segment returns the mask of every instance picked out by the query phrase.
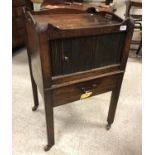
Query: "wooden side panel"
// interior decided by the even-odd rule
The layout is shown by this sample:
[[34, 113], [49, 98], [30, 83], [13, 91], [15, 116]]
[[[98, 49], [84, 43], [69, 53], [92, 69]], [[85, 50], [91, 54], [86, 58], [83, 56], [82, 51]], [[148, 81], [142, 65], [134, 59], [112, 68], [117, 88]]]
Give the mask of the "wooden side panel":
[[29, 64], [30, 68], [30, 72], [42, 95], [43, 93], [43, 88], [42, 71], [40, 57], [39, 44], [39, 40], [38, 35], [36, 31], [35, 26], [32, 20], [27, 13], [25, 16], [26, 31], [27, 37], [27, 49]]

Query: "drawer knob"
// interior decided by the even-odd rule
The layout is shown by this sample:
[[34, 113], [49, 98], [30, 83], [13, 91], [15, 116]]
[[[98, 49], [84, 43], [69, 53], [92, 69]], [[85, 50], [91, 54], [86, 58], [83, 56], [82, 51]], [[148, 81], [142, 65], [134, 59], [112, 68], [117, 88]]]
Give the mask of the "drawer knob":
[[97, 87], [97, 84], [93, 84], [92, 87], [95, 88]]
[[64, 56], [64, 60], [67, 61], [69, 60], [69, 57], [68, 56]]
[[81, 89], [84, 94], [87, 90], [85, 89], [87, 88], [82, 87]]
[[84, 92], [84, 93], [91, 90], [92, 89], [97, 87], [97, 84], [92, 84], [92, 88], [89, 90], [88, 90], [84, 87], [81, 88], [82, 92]]

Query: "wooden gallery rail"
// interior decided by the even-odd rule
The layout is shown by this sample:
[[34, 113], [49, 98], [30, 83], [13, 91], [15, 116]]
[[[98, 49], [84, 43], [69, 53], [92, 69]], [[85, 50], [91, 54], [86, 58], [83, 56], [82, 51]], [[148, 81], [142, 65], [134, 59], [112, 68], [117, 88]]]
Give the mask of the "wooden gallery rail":
[[107, 129], [110, 129], [112, 123], [113, 123], [121, 86], [123, 78], [128, 57], [129, 49], [133, 33], [134, 23], [129, 19], [123, 20], [114, 14], [107, 12], [98, 12], [93, 9], [88, 9], [87, 11], [83, 11], [72, 9], [62, 9], [44, 10], [35, 12], [25, 9], [24, 13], [27, 37], [27, 47], [31, 79], [34, 98], [34, 103], [33, 112], [37, 109], [39, 104], [38, 99], [37, 88], [38, 88], [44, 100], [45, 110], [45, 114], [47, 129], [47, 144], [44, 149], [45, 151], [49, 150], [54, 143], [54, 121], [53, 108], [74, 101], [110, 91], [112, 91], [111, 99], [107, 121], [108, 121]]

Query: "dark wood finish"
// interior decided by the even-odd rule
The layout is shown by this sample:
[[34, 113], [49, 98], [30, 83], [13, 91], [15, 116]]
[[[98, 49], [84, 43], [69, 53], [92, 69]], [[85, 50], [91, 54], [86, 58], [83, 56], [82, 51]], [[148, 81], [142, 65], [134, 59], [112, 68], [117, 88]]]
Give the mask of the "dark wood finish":
[[[121, 87], [121, 82], [123, 77], [124, 76], [120, 77], [116, 84], [116, 86], [112, 91], [110, 105], [108, 115], [107, 122], [108, 120], [108, 125], [112, 126], [110, 125], [114, 122], [114, 118], [115, 114], [118, 101]], [[119, 81], [120, 79], [120, 83]]]
[[94, 77], [96, 78], [92, 80], [87, 78], [82, 81], [77, 81], [73, 83], [65, 83], [65, 85], [62, 85], [57, 88], [57, 87], [52, 89], [53, 91], [53, 96], [54, 106], [57, 106], [62, 105], [67, 103], [72, 102], [76, 100], [79, 100], [82, 93], [83, 94], [85, 89], [86, 92], [87, 90], [93, 92], [93, 95], [95, 95], [106, 92], [111, 91], [115, 86], [117, 82], [117, 80], [123, 75], [120, 73], [119, 72], [117, 76], [115, 72], [114, 75], [105, 75], [105, 77]]
[[[52, 145], [54, 145], [54, 123], [53, 108], [71, 102], [78, 100], [86, 95], [92, 96], [106, 92], [112, 91], [111, 101], [109, 110], [108, 119], [107, 118], [108, 124], [107, 129], [109, 129], [114, 120], [118, 99], [127, 61], [131, 39], [132, 39], [133, 29], [134, 25], [131, 19], [127, 19], [124, 21], [120, 18], [112, 13], [106, 12], [98, 12], [94, 8], [91, 13], [89, 8], [85, 11], [72, 9], [66, 13], [66, 8], [58, 8], [60, 9], [44, 10], [36, 12], [25, 10], [25, 21], [27, 37], [27, 46], [30, 70], [33, 90], [36, 99], [36, 89], [35, 83], [41, 94], [44, 99], [47, 128], [47, 146], [45, 146], [45, 151], [49, 150]], [[38, 105], [35, 99], [35, 107], [39, 106]]]
[[26, 7], [24, 6], [32, 8], [32, 3], [28, 0], [13, 0], [12, 3], [12, 48], [16, 48], [22, 45], [24, 45], [25, 39], [24, 41], [25, 37], [24, 24], [24, 22], [22, 14], [22, 7]]
[[51, 148], [52, 144], [53, 146], [55, 142], [54, 139], [54, 124], [53, 109], [54, 105], [53, 104], [52, 92], [50, 91], [46, 91], [45, 89], [44, 93], [45, 113], [45, 114], [47, 129], [47, 144], [44, 148], [45, 151], [47, 151]]

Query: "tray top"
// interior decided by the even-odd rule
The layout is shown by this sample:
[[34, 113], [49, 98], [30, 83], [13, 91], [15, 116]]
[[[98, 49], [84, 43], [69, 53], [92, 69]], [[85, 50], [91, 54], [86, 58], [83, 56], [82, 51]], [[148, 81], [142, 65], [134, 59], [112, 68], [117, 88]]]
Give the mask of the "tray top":
[[[80, 14], [63, 14], [45, 15], [33, 15], [34, 18], [37, 23], [44, 23], [51, 24], [52, 26], [62, 30], [69, 29], [78, 29], [85, 28], [98, 27], [102, 27], [110, 24], [119, 24], [120, 22], [120, 20], [114, 20], [112, 19], [112, 15], [107, 13], [107, 14], [102, 15], [100, 14], [86, 13], [82, 13]], [[111, 19], [108, 18], [110, 17]]]

